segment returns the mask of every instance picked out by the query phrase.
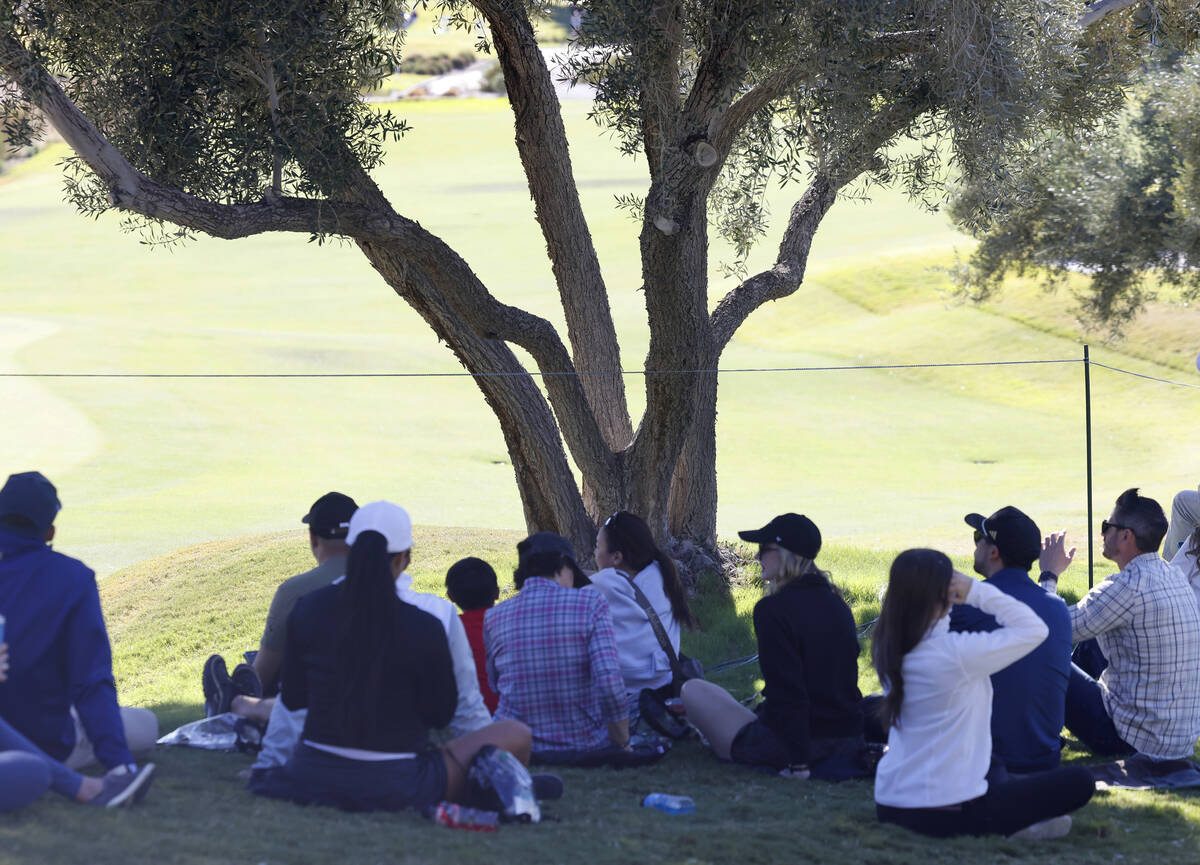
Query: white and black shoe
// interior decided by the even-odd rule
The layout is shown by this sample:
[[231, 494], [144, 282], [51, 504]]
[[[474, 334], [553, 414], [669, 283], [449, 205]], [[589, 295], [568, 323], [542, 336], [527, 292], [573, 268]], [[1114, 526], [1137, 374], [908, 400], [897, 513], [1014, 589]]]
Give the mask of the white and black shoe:
[[155, 764], [147, 763], [139, 769], [135, 767], [118, 766], [102, 777], [103, 789], [99, 794], [87, 802], [90, 806], [112, 808], [127, 807], [141, 802], [148, 791], [155, 771]]

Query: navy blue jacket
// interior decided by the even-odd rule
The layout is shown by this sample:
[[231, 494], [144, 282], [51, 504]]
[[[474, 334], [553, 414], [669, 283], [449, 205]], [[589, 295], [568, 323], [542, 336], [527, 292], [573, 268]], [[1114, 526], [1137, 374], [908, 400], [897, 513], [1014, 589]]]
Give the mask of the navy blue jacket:
[[[1031, 607], [1049, 628], [1049, 635], [1036, 649], [991, 677], [993, 688], [992, 732], [994, 756], [1001, 760], [1009, 771], [1023, 773], [1052, 769], [1059, 765], [1061, 746], [1059, 736], [1064, 724], [1065, 698], [1070, 674], [1072, 635], [1069, 611], [1061, 598], [1047, 592], [1030, 578], [1028, 573], [1016, 568], [1005, 568], [985, 581]], [[992, 631], [999, 628], [994, 618], [972, 606], [963, 605], [953, 608], [950, 625], [952, 631]]]
[[100, 763], [109, 768], [134, 762], [124, 737], [112, 671], [111, 650], [102, 614], [94, 573], [81, 562], [52, 550], [42, 539], [0, 528], [0, 611], [7, 619], [4, 638], [9, 647], [10, 668], [6, 682], [0, 682], [0, 716], [56, 760], [66, 760], [75, 745], [74, 724], [68, 711], [74, 704]]

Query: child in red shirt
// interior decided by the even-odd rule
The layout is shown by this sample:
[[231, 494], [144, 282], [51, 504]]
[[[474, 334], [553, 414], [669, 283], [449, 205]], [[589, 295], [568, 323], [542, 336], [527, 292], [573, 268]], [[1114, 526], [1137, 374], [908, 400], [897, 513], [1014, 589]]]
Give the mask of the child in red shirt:
[[448, 596], [462, 611], [460, 618], [473, 651], [480, 691], [487, 709], [494, 713], [498, 703], [498, 697], [492, 690], [488, 682], [483, 639], [483, 622], [486, 611], [491, 608], [499, 597], [497, 574], [487, 562], [475, 557], [468, 557], [460, 560], [452, 565], [447, 572], [445, 582]]

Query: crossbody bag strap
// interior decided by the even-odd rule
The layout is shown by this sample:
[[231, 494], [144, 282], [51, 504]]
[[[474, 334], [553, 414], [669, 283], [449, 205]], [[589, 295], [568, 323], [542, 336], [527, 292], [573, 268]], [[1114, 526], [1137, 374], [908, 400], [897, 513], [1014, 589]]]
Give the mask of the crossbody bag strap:
[[650, 624], [661, 647], [665, 651], [674, 678], [679, 679], [681, 674], [678, 657], [662, 624], [650, 601], [631, 576], [621, 571], [617, 571], [627, 579], [635, 595], [636, 600], [646, 614]]

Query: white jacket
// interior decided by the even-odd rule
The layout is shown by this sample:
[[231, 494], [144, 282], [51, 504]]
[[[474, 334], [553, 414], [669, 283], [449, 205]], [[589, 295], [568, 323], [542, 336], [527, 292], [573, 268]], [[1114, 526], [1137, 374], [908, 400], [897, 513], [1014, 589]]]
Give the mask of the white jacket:
[[990, 765], [992, 746], [991, 732], [992, 688], [989, 677], [1035, 649], [1048, 635], [1048, 627], [1030, 607], [985, 582], [973, 581], [965, 602], [994, 616], [1001, 627], [993, 632], [949, 632], [949, 615], [938, 620], [919, 644], [904, 657], [902, 664], [904, 695], [898, 723], [889, 730], [888, 751], [879, 762], [875, 784], [876, 803], [899, 808], [934, 808], [961, 803], [981, 796], [989, 789], [985, 777]]
[[[591, 588], [602, 593], [608, 601], [611, 612], [621, 671], [627, 691], [635, 694], [644, 688], [657, 688], [669, 683], [672, 678], [668, 657], [660, 645], [646, 615], [624, 573], [607, 567], [591, 576]], [[680, 627], [674, 618], [670, 602], [663, 589], [663, 578], [657, 562], [652, 562], [635, 576], [634, 580], [656, 612], [674, 650], [678, 655], [680, 640]]]

